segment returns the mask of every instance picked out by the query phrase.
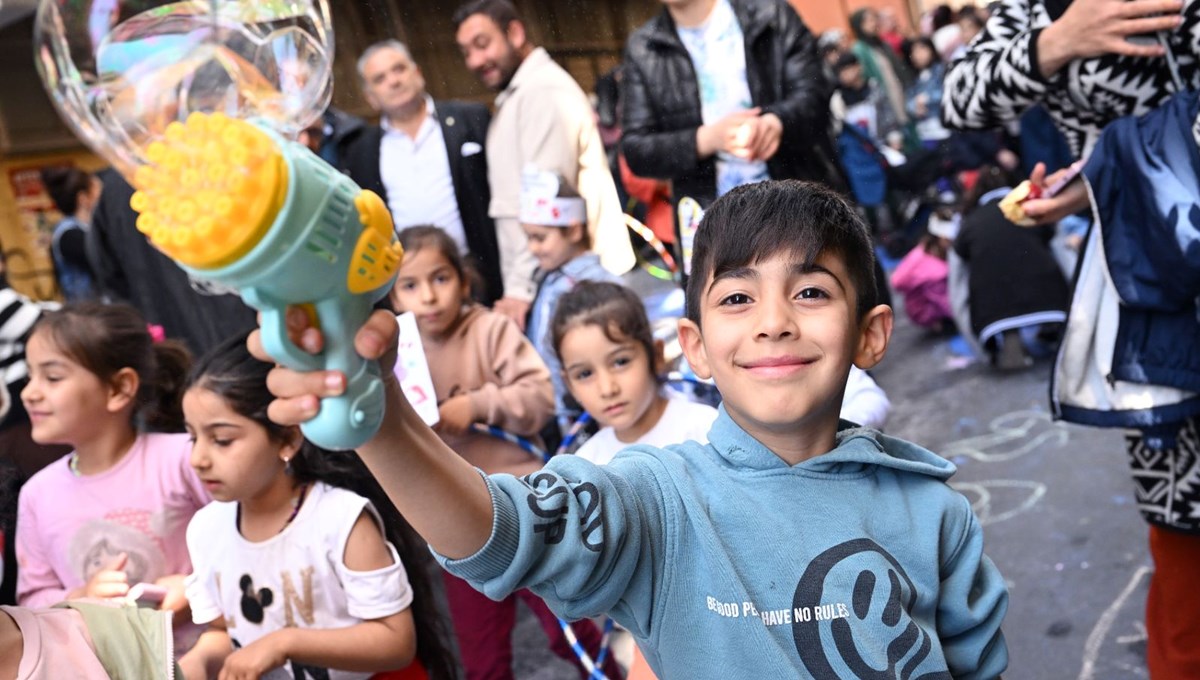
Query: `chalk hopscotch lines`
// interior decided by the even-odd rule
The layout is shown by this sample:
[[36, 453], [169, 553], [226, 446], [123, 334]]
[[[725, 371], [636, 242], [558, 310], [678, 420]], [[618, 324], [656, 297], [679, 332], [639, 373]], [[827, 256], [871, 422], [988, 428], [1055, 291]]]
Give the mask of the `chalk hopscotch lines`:
[[[964, 456], [983, 462], [1003, 462], [1016, 459], [1047, 446], [1060, 447], [1068, 441], [1069, 433], [1064, 425], [1053, 421], [1048, 413], [1030, 410], [1010, 412], [994, 419], [989, 424], [989, 433], [963, 439], [948, 444], [942, 448], [943, 455], [949, 458]], [[1046, 425], [1047, 429], [1030, 436], [1041, 425]], [[1013, 448], [1007, 447], [1014, 444]]]
[[[1024, 480], [989, 480], [982, 482], [950, 482], [953, 488], [971, 499], [971, 505], [982, 527], [1011, 519], [1033, 508], [1047, 492], [1047, 486], [1039, 482]], [[1014, 507], [997, 513], [994, 508], [1002, 504], [994, 502], [993, 493], [997, 489], [1008, 489], [1023, 493], [1023, 497]]]
[[[1022, 410], [1005, 414], [990, 421], [987, 433], [954, 441], [942, 447], [942, 454], [949, 459], [963, 457], [984, 463], [997, 463], [1015, 460], [1032, 453], [1065, 446], [1069, 439], [1069, 431], [1065, 425], [1053, 421], [1048, 413], [1032, 410]], [[1100, 616], [1085, 641], [1081, 666], [1077, 680], [1097, 680], [1099, 674], [1110, 678], [1113, 671], [1128, 673], [1125, 677], [1140, 678], [1149, 677], [1144, 666], [1118, 661], [1106, 661], [1104, 670], [1099, 668], [1101, 652], [1110, 638], [1120, 645], [1134, 644], [1146, 638], [1144, 625], [1139, 619], [1132, 622], [1134, 630], [1124, 635], [1113, 635], [1113, 628], [1122, 610], [1154, 570], [1151, 566], [1143, 565], [1136, 569], [1125, 586]], [[994, 479], [975, 482], [952, 482], [951, 486], [969, 498], [982, 526], [1009, 520], [1033, 509], [1048, 492], [1047, 484], [1029, 480]]]
[[[1092, 680], [1096, 677], [1097, 663], [1101, 649], [1121, 609], [1143, 580], [1152, 573], [1153, 568], [1147, 565], [1142, 565], [1134, 573], [1125, 587], [1103, 613], [1090, 633], [1085, 643], [1082, 664], [1077, 680]], [[1145, 638], [1145, 630], [1140, 621], [1135, 624], [1140, 629], [1138, 634], [1117, 637], [1117, 643], [1129, 644]], [[1145, 669], [1126, 665], [1122, 668], [1140, 677], [1146, 677]]]
[[[954, 441], [942, 447], [943, 455], [949, 458], [964, 457], [986, 463], [1007, 462], [1049, 447], [1058, 448], [1066, 444], [1069, 438], [1068, 430], [1061, 424], [1053, 422], [1048, 413], [1031, 410], [1020, 410], [1001, 415], [990, 422], [987, 433]], [[996, 479], [976, 482], [951, 482], [951, 486], [972, 499], [972, 507], [983, 526], [1008, 520], [1032, 509], [1047, 493], [1047, 486], [1040, 482], [1029, 480]], [[997, 512], [1014, 493], [1019, 500], [1012, 507]], [[998, 497], [1006, 499], [998, 503]]]

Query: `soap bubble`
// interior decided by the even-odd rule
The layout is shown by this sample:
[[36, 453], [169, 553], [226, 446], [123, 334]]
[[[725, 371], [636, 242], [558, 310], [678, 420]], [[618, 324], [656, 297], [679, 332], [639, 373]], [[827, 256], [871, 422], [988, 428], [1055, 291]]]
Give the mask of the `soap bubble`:
[[332, 91], [333, 32], [326, 0], [189, 0], [169, 2], [150, 0], [41, 0], [35, 23], [35, 61], [55, 105], [84, 142], [112, 163], [132, 183], [137, 167], [148, 164], [146, 148], [164, 135], [168, 123], [186, 120], [191, 112], [221, 112], [235, 119], [258, 119], [289, 138], [309, 126], [328, 106]]

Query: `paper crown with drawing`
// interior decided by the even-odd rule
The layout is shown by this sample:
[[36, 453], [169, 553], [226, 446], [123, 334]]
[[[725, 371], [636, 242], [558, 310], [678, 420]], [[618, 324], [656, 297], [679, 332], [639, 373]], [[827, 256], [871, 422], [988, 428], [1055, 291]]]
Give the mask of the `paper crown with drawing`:
[[520, 201], [519, 221], [524, 224], [553, 227], [567, 227], [573, 224], [587, 224], [586, 206], [584, 200], [577, 196], [565, 197], [559, 196], [562, 178], [554, 173], [540, 171], [535, 168], [527, 167], [522, 174]]

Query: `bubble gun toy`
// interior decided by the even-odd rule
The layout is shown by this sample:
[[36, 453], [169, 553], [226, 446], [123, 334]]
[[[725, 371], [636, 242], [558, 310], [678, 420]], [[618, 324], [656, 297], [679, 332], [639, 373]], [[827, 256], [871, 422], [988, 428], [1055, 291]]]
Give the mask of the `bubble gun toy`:
[[[384, 411], [384, 393], [378, 363], [361, 358], [354, 350], [352, 338], [393, 284], [402, 255], [387, 207], [376, 193], [361, 188], [300, 144], [285, 139], [267, 127], [219, 114], [194, 113], [167, 126], [163, 139], [151, 143], [145, 152], [150, 163], [137, 169], [131, 206], [138, 212], [137, 229], [192, 276], [236, 289], [248, 305], [260, 311], [263, 347], [279, 363], [298, 370], [337, 370], [346, 374], [347, 386], [343, 396], [322, 399], [318, 416], [300, 426], [306, 438], [327, 449], [353, 449], [364, 443], [378, 430]], [[288, 306], [300, 306], [324, 333], [324, 350], [315, 356], [300, 349], [289, 339], [285, 317]]]

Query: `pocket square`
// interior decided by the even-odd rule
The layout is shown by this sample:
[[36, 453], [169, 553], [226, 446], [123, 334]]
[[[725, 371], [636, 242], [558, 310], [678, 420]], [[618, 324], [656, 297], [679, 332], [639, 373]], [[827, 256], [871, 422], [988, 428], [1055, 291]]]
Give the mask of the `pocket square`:
[[468, 141], [462, 144], [460, 152], [462, 157], [468, 157], [480, 153], [483, 149], [479, 143], [472, 141]]

